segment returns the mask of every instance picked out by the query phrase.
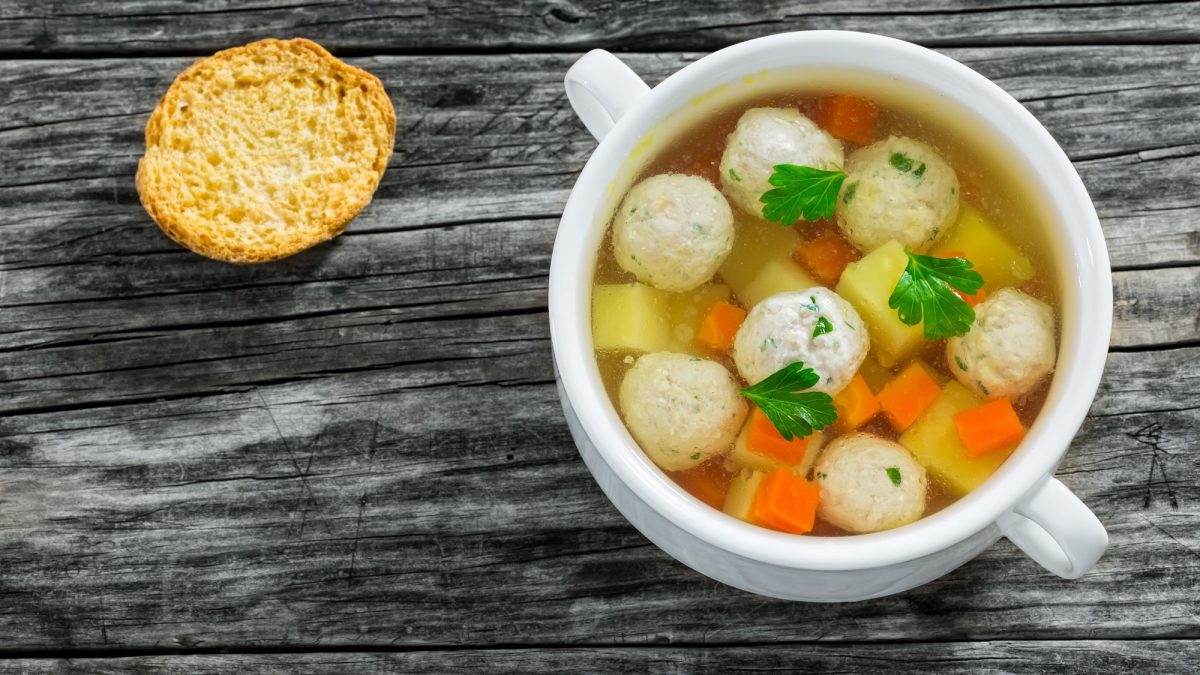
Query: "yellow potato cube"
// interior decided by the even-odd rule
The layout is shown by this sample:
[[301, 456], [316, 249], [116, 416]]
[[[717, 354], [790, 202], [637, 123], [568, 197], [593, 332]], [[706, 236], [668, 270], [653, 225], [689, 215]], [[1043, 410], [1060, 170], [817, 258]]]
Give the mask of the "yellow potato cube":
[[1032, 261], [1020, 251], [1019, 247], [976, 209], [964, 203], [961, 206], [956, 224], [934, 248], [930, 254], [936, 255], [952, 252], [960, 252], [974, 264], [974, 269], [983, 276], [986, 288], [989, 293], [1004, 287], [1017, 286], [1032, 278], [1035, 273]]
[[788, 257], [772, 259], [766, 262], [755, 279], [742, 290], [738, 297], [747, 308], [752, 308], [763, 300], [775, 294], [790, 291], [803, 290], [821, 285], [805, 272], [801, 266]]
[[640, 352], [652, 352], [668, 350], [671, 342], [669, 314], [671, 301], [670, 294], [636, 282], [627, 284], [599, 285], [593, 288], [592, 305], [592, 333], [594, 345], [597, 350], [624, 350]]
[[872, 392], [877, 394], [886, 383], [891, 380], [894, 375], [891, 370], [879, 364], [877, 360], [873, 358], [866, 358], [863, 362], [860, 368], [859, 373], [864, 379], [870, 388]]
[[912, 356], [923, 345], [923, 323], [909, 326], [901, 322], [896, 311], [888, 306], [889, 298], [908, 262], [902, 246], [893, 239], [857, 261], [847, 265], [836, 288], [837, 293], [850, 303], [866, 323], [872, 339], [872, 350], [880, 365], [890, 368]]
[[773, 259], [790, 257], [801, 240], [794, 228], [736, 214], [736, 235], [733, 250], [719, 269], [720, 276], [733, 290], [735, 294], [745, 302], [743, 290], [759, 276], [760, 272], [767, 262]]
[[766, 474], [752, 469], [744, 469], [733, 476], [724, 504], [723, 512], [738, 519], [749, 521], [749, 514], [753, 505], [754, 499], [761, 483]]
[[918, 461], [939, 478], [955, 494], [962, 495], [976, 488], [992, 475], [1008, 456], [1008, 452], [999, 451], [975, 457], [968, 457], [959, 437], [952, 417], [957, 413], [980, 405], [985, 401], [956, 381], [950, 381], [943, 389], [941, 393], [918, 419], [900, 436], [899, 443], [911, 452]]

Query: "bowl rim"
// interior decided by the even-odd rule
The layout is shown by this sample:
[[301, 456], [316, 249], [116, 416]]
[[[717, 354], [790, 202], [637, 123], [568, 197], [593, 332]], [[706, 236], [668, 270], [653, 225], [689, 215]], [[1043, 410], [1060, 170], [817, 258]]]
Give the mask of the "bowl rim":
[[[1050, 478], [1091, 406], [1106, 362], [1112, 318], [1111, 272], [1103, 232], [1086, 188], [1063, 150], [1031, 113], [1000, 87], [956, 60], [912, 43], [873, 34], [844, 31], [800, 31], [757, 38], [719, 50], [681, 68], [635, 102], [593, 151], [568, 198], [555, 240], [549, 276], [548, 307], [554, 362], [568, 404], [576, 411], [583, 431], [602, 459], [635, 495], [675, 526], [724, 551], [786, 568], [821, 570], [859, 570], [902, 563], [943, 551], [985, 528]], [[993, 129], [1028, 165], [1047, 194], [1053, 214], [1052, 230], [1065, 244], [1058, 258], [1062, 331], [1055, 377], [1044, 408], [1023, 443], [984, 484], [945, 509], [905, 526], [887, 531], [843, 537], [798, 536], [759, 528], [726, 515], [685, 493], [646, 457], [619, 419], [599, 377], [590, 336], [590, 289], [595, 251], [588, 246], [607, 225], [597, 215], [615, 176], [645, 133], [690, 100], [736, 78], [767, 70], [810, 67], [816, 65], [862, 69], [917, 83], [951, 98]], [[1053, 427], [1047, 421], [1053, 400]], [[1068, 341], [1068, 319], [1073, 331]]]

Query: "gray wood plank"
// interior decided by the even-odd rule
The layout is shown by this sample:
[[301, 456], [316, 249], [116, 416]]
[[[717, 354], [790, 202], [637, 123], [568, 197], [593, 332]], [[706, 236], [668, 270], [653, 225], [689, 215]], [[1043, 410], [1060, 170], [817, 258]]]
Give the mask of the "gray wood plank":
[[875, 672], [886, 667], [887, 672], [923, 674], [934, 670], [939, 673], [1042, 673], [1064, 669], [1073, 672], [1190, 672], [1200, 654], [1200, 642], [1188, 640], [1114, 641], [1086, 640], [1013, 642], [1009, 641], [841, 645], [791, 644], [764, 646], [726, 646], [700, 649], [670, 645], [608, 648], [564, 648], [395, 652], [356, 652], [267, 654], [221, 654], [186, 656], [146, 656], [115, 658], [23, 658], [0, 662], [0, 673], [86, 673], [90, 675], [133, 672], [190, 675], [255, 672], [324, 673], [368, 672], [377, 674], [511, 672], [536, 673], [602, 673], [651, 671], [657, 673], [732, 672], [787, 672], [826, 673]]
[[439, 358], [180, 401], [150, 402], [0, 418], [0, 592], [6, 600], [0, 627], [7, 648], [231, 648], [235, 647], [677, 642], [931, 640], [1200, 637], [1200, 508], [1200, 457], [1194, 446], [1200, 415], [1193, 393], [1200, 376], [1200, 348], [1111, 354], [1103, 392], [1058, 474], [1108, 526], [1113, 543], [1098, 568], [1076, 583], [1055, 579], [1004, 542], [937, 583], [900, 596], [850, 605], [802, 606], [754, 597], [711, 582], [674, 562], [632, 530], [603, 497], [579, 461], [559, 414], [544, 343], [530, 343], [531, 354], [479, 354], [473, 333], [489, 334], [499, 326], [468, 332]]
[[124, 53], [133, 54], [208, 51], [266, 36], [307, 36], [337, 48], [363, 51], [388, 50], [475, 51], [481, 50], [576, 49], [598, 46], [643, 50], [711, 49], [758, 36], [791, 30], [834, 29], [869, 31], [934, 45], [1007, 44], [1154, 43], [1196, 41], [1200, 33], [1195, 17], [1200, 8], [1196, 2], [1117, 2], [1096, 0], [1056, 3], [1043, 0], [1021, 0], [986, 5], [965, 0], [935, 0], [916, 7], [900, 1], [824, 0], [803, 3], [766, 0], [725, 0], [703, 4], [703, 11], [688, 3], [647, 1], [612, 3], [589, 0], [549, 2], [539, 0], [469, 5], [446, 0], [398, 3], [381, 0], [302, 2], [291, 0], [247, 4], [215, 0], [201, 2], [88, 0], [64, 3], [11, 0], [0, 7], [0, 51], [23, 54]]
[[[371, 208], [350, 226], [353, 233], [485, 220], [557, 217], [578, 170], [594, 145], [565, 103], [560, 80], [575, 55], [505, 55], [464, 57], [386, 57], [354, 60], [382, 76], [399, 108], [400, 130], [395, 157]], [[1141, 47], [997, 48], [946, 51], [992, 78], [1018, 96], [1061, 142], [1092, 192], [1118, 267], [1193, 264], [1200, 259], [1200, 202], [1200, 144], [1193, 112], [1200, 103], [1200, 50], [1178, 46], [1147, 50]], [[45, 252], [75, 261], [117, 254], [170, 251], [173, 247], [141, 218], [131, 180], [142, 149], [142, 129], [146, 115], [187, 59], [139, 59], [135, 60], [0, 62], [0, 165], [17, 169], [0, 180], [0, 230], [11, 243], [0, 250], [0, 265], [45, 263]], [[627, 55], [630, 64], [654, 83], [694, 58], [694, 54]], [[70, 96], [45, 97], [45, 90], [70, 92]]]
[[[194, 257], [166, 240], [140, 209], [131, 179], [140, 150], [141, 106], [149, 108], [181, 59], [0, 63], [0, 98], [7, 118], [1, 165], [22, 167], [5, 181], [29, 184], [0, 189], [8, 208], [0, 210], [0, 307], [0, 372], [5, 375], [6, 410], [37, 410], [226, 392], [285, 378], [327, 377], [345, 370], [396, 366], [395, 325], [431, 319], [449, 320], [408, 339], [410, 358], [440, 358], [442, 332], [462, 329], [480, 315], [519, 314], [488, 339], [502, 340], [504, 331], [544, 343], [545, 277], [558, 213], [570, 183], [593, 145], [565, 107], [557, 79], [570, 56], [461, 57], [457, 58], [379, 58], [364, 63], [390, 80], [405, 80], [402, 130], [396, 157], [372, 206], [335, 242], [279, 264], [235, 268]], [[1186, 49], [1160, 49], [1153, 63], [1127, 49], [1084, 50], [1089, 59], [1110, 64], [1111, 75], [1099, 85], [1076, 68], [1079, 49], [973, 49], [957, 52], [1035, 104], [1052, 104], [1070, 148], [1098, 148], [1101, 157], [1078, 162], [1098, 202], [1117, 267], [1135, 267], [1115, 274], [1116, 316], [1113, 345], [1131, 348], [1196, 342], [1200, 331], [1192, 300], [1200, 271], [1200, 206], [1186, 203], [1200, 187], [1200, 157], [1181, 153], [1147, 162], [1162, 172], [1128, 169], [1140, 146], [1187, 141], [1185, 125], [1166, 111], [1161, 127], [1131, 118], [1123, 131], [1087, 135], [1130, 105], [1166, 105], [1135, 84], [1155, 68], [1182, 72], [1183, 103], [1200, 102], [1200, 54]], [[632, 57], [635, 67], [660, 78], [691, 55]], [[44, 76], [51, 86], [80, 92], [85, 115], [59, 101], [35, 95]], [[1075, 109], [1048, 95], [1056, 83], [1079, 103]], [[1169, 179], [1182, 188], [1175, 193], [1147, 187]], [[1130, 87], [1132, 103], [1109, 90]], [[511, 79], [493, 77], [503, 67], [517, 72]], [[1067, 120], [1070, 109], [1085, 131]], [[1146, 180], [1142, 193], [1128, 185]]]
[[[549, 362], [545, 288], [554, 221], [511, 221], [357, 237], [317, 255], [284, 264], [300, 275], [311, 270], [313, 281], [263, 279], [251, 268], [233, 268], [182, 253], [88, 265], [53, 266], [34, 270], [43, 284], [28, 297], [56, 298], [56, 290], [68, 285], [94, 291], [97, 278], [117, 279], [131, 287], [127, 295], [115, 288], [107, 298], [14, 306], [0, 314], [0, 362], [6, 411], [10, 413], [136, 402], [158, 398], [216, 394], [286, 380], [335, 378], [346, 372], [400, 367], [410, 362], [448, 362], [529, 354]], [[1119, 272], [1116, 276], [1117, 302], [1113, 344], [1133, 348], [1200, 341], [1193, 291], [1200, 283], [1200, 266], [1164, 270]], [[9, 299], [14, 298], [30, 275], [8, 272]]]

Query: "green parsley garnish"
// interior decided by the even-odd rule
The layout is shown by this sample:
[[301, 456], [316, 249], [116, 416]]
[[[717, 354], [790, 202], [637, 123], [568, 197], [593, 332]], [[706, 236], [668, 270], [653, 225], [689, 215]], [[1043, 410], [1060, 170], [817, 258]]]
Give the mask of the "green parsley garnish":
[[821, 335], [832, 332], [834, 328], [831, 322], [826, 317], [820, 316], [817, 321], [813, 331], [812, 337], [815, 338]]
[[775, 166], [769, 181], [775, 188], [765, 192], [759, 199], [764, 204], [762, 212], [766, 220], [780, 223], [785, 226], [791, 226], [800, 220], [813, 221], [830, 218], [834, 215], [838, 193], [847, 176], [842, 170], [830, 171], [790, 164], [781, 164]]
[[837, 417], [831, 396], [825, 392], [806, 391], [818, 382], [820, 378], [812, 369], [806, 367], [802, 361], [795, 361], [782, 368], [755, 385], [742, 389], [740, 393], [761, 409], [779, 433], [788, 440], [798, 437], [802, 438], [833, 423]]
[[911, 326], [924, 320], [924, 336], [927, 341], [964, 335], [970, 328], [975, 318], [975, 312], [955, 291], [968, 295], [975, 295], [983, 285], [982, 275], [972, 269], [974, 264], [963, 258], [941, 258], [917, 254], [905, 247], [908, 262], [889, 299], [889, 307], [897, 310], [900, 321]]
[[739, 182], [742, 180], [739, 174], [733, 168], [729, 168], [728, 172], [731, 178], [735, 181]]
[[690, 456], [691, 460], [696, 460], [700, 459], [701, 454], [699, 452], [695, 452], [697, 453], [694, 453]]
[[893, 485], [897, 486], [901, 485], [901, 475], [900, 471], [898, 467], [886, 467], [886, 472]]
[[848, 185], [843, 195], [843, 203], [849, 204], [855, 195], [860, 182], [856, 180]]
[[914, 160], [904, 153], [892, 153], [889, 158], [889, 164], [902, 173], [907, 173], [911, 172], [915, 177], [920, 178], [923, 176], [927, 168], [926, 164], [922, 162], [916, 164]]
[[913, 167], [913, 161], [909, 156], [904, 153], [891, 153], [889, 160], [889, 164], [902, 173], [906, 173], [912, 171]]
[[967, 373], [969, 369], [966, 364], [962, 359], [962, 358], [956, 355], [954, 358], [956, 363], [960, 370]]

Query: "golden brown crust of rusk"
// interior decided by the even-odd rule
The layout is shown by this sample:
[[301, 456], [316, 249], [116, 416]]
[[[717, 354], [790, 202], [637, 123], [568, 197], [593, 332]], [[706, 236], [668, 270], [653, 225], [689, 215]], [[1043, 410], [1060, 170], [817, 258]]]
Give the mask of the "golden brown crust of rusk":
[[396, 125], [395, 111], [380, 81], [371, 74], [343, 63], [313, 41], [266, 39], [201, 58], [180, 74], [156, 106], [146, 126], [146, 152], [139, 163], [136, 182], [141, 201], [151, 217], [170, 238], [200, 255], [232, 263], [259, 263], [287, 257], [337, 235], [370, 201], [392, 154]]

